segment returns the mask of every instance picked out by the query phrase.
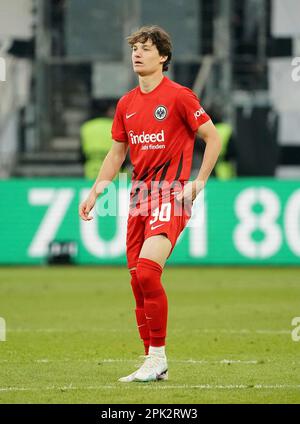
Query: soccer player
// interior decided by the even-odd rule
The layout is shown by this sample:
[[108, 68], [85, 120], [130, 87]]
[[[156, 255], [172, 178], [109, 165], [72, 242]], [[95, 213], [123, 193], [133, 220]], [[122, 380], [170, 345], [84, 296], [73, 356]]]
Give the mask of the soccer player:
[[[121, 98], [118, 103], [112, 127], [113, 144], [105, 159], [88, 197], [79, 207], [79, 214], [83, 220], [93, 219], [89, 214], [95, 204], [97, 198], [118, 173], [129, 148], [133, 170], [129, 212], [127, 224], [126, 252], [128, 268], [131, 275], [131, 285], [136, 304], [135, 313], [138, 330], [144, 345], [146, 355], [140, 368], [128, 376], [120, 378], [120, 382], [164, 380], [168, 378], [168, 367], [165, 349], [168, 308], [167, 296], [161, 282], [161, 277], [164, 266], [174, 247], [177, 239], [189, 220], [193, 200], [204, 187], [220, 153], [221, 143], [217, 132], [210, 118], [201, 106], [197, 97], [191, 90], [172, 81], [162, 73], [168, 69], [172, 54], [171, 37], [159, 26], [145, 26], [126, 38], [132, 49], [132, 63], [134, 72], [138, 75], [139, 85]], [[196, 132], [205, 141], [206, 147], [201, 167], [195, 181], [189, 181]]]

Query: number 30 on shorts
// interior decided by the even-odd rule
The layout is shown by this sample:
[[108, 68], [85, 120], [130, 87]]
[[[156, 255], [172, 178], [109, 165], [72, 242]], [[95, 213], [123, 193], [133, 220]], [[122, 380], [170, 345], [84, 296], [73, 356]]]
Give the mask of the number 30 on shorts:
[[157, 207], [154, 211], [152, 215], [153, 217], [154, 218], [149, 221], [150, 225], [151, 225], [158, 221], [162, 222], [166, 222], [170, 221], [171, 211], [171, 203], [165, 203], [161, 205], [161, 208]]

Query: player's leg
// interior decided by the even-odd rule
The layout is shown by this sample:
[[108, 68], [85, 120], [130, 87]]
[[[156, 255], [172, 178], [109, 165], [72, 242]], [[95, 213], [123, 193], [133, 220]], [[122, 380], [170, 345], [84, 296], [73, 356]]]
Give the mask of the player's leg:
[[147, 355], [149, 350], [150, 339], [150, 335], [145, 314], [144, 305], [144, 296], [138, 281], [136, 273], [136, 267], [129, 269], [131, 276], [131, 285], [136, 304], [135, 309], [135, 314], [138, 331], [141, 339], [144, 345], [145, 355]]
[[[136, 273], [136, 268], [139, 255], [141, 249], [144, 241], [144, 224], [141, 216], [134, 216], [129, 215], [127, 224], [127, 228], [126, 251], [128, 268], [131, 275], [131, 284], [132, 290], [135, 300], [135, 314], [137, 327], [140, 337], [143, 342], [145, 351], [145, 355], [148, 355], [150, 336], [144, 309], [144, 296], [139, 284]], [[119, 379], [120, 382], [130, 382], [134, 381], [136, 372], [135, 372]]]
[[[137, 325], [140, 336], [143, 341], [146, 355], [148, 354], [150, 341], [150, 335], [145, 314], [145, 309], [144, 294], [141, 287], [141, 283], [138, 278], [136, 267], [133, 267], [129, 269], [131, 276], [131, 285], [136, 304], [135, 312]], [[156, 235], [145, 240], [141, 249], [139, 246], [140, 254], [139, 253], [140, 258], [147, 258], [160, 265], [161, 269], [163, 267], [172, 247], [170, 242], [164, 235]], [[135, 262], [138, 263], [138, 259], [132, 260], [132, 256], [128, 251], [127, 255], [130, 259], [131, 264]], [[161, 340], [157, 340], [154, 345], [162, 344]], [[161, 273], [159, 266], [158, 268], [159, 272]], [[135, 249], [136, 253], [137, 249]]]
[[[165, 342], [167, 322], [167, 310], [168, 312], [167, 298], [161, 282], [161, 275], [166, 260], [170, 255], [176, 243], [176, 241], [187, 222], [188, 218], [185, 214], [177, 216], [174, 212], [174, 203], [172, 202], [171, 207], [164, 205], [163, 210], [167, 211], [169, 215], [163, 215], [161, 220], [161, 214], [154, 211], [153, 216], [149, 216], [145, 224], [145, 240], [140, 251], [138, 261], [137, 259], [136, 273], [139, 285], [144, 295], [144, 305], [148, 326], [150, 330], [150, 345], [149, 352], [143, 365], [134, 373], [119, 380], [123, 382], [140, 381], [152, 381], [168, 378], [167, 367], [167, 362], [165, 354]], [[154, 220], [159, 222], [153, 225]]]
[[144, 226], [143, 217], [139, 216], [133, 216], [129, 215], [128, 219], [127, 228], [126, 251], [128, 267], [131, 275], [131, 285], [135, 301], [135, 314], [137, 327], [140, 337], [143, 342], [146, 356], [148, 353], [150, 336], [145, 316], [144, 307], [144, 296], [139, 284], [136, 273], [136, 268], [139, 255], [141, 249], [144, 241]]
[[165, 344], [167, 324], [168, 306], [167, 296], [161, 281], [161, 276], [165, 262], [172, 248], [170, 240], [164, 235], [156, 235], [146, 239], [141, 250], [137, 264], [136, 274], [141, 288], [144, 295], [144, 307], [146, 318], [150, 332], [150, 341], [149, 354], [145, 362], [135, 375], [135, 380], [140, 381], [149, 381], [168, 378], [167, 370], [168, 371], [167, 359], [165, 353]]
[[167, 297], [161, 281], [161, 277], [164, 265], [172, 247], [170, 240], [164, 235], [157, 235], [149, 237], [145, 240], [138, 259], [136, 272], [139, 283], [144, 296], [144, 307], [146, 318], [150, 332], [150, 346], [158, 348], [157, 351], [164, 351], [166, 333], [168, 306]]
[[155, 262], [159, 264], [163, 268], [170, 252], [172, 248], [171, 241], [163, 234], [159, 234], [147, 238], [144, 242], [139, 255], [139, 259], [146, 258]]
[[130, 269], [133, 276], [132, 283], [135, 289], [133, 290], [136, 298], [137, 307], [136, 311], [141, 311], [137, 313], [137, 320], [141, 337], [148, 336], [148, 344], [151, 332], [152, 334], [152, 348], [146, 356], [144, 363], [137, 371], [125, 377], [118, 379], [121, 382], [164, 380], [168, 378], [167, 367], [167, 362], [164, 349], [166, 333], [167, 313], [167, 298], [160, 280], [163, 266], [168, 256], [172, 246], [169, 240], [164, 235], [156, 235], [145, 240], [141, 249], [139, 258], [137, 261], [137, 266]]
[[138, 280], [144, 295], [144, 307], [148, 324], [150, 331], [150, 341], [149, 354], [141, 367], [135, 374], [134, 381], [150, 381], [168, 378], [168, 367], [165, 352], [165, 342], [167, 325], [168, 305], [167, 297], [161, 282], [161, 276], [166, 260], [170, 255], [182, 230], [185, 228], [190, 216], [190, 210], [187, 214], [182, 208], [178, 210], [174, 200], [162, 204], [159, 208], [154, 209], [151, 215], [145, 224], [145, 237], [146, 239], [140, 252], [136, 271]]

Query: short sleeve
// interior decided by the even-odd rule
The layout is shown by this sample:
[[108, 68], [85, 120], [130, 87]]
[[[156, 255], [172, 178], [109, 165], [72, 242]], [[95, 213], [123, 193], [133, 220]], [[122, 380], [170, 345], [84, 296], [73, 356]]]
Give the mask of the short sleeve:
[[121, 142], [127, 142], [128, 139], [127, 136], [126, 130], [124, 125], [123, 116], [123, 99], [121, 98], [118, 103], [116, 109], [112, 126], [112, 130], [111, 131], [113, 140]]
[[179, 93], [177, 97], [177, 107], [181, 116], [189, 128], [195, 133], [199, 127], [211, 119], [202, 107], [198, 98], [193, 91], [187, 88], [183, 88]]

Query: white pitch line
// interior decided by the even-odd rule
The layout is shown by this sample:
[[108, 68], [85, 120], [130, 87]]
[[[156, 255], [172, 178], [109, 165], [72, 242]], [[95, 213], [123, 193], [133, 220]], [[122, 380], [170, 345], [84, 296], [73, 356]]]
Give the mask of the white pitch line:
[[90, 332], [94, 332], [98, 333], [103, 332], [122, 332], [120, 333], [129, 332], [133, 332], [137, 330], [135, 328], [131, 329], [108, 329], [98, 328], [100, 329], [91, 328], [85, 327], [87, 328], [81, 328], [70, 330], [71, 329], [51, 328], [37, 328], [33, 329], [27, 328], [7, 328], [6, 331], [11, 333], [18, 332], [23, 333], [21, 332], [44, 333], [66, 333], [83, 332], [87, 333]]
[[232, 329], [198, 329], [200, 330], [195, 330], [197, 331], [207, 333], [213, 333], [234, 334], [254, 334], [252, 333], [259, 334], [278, 334], [276, 335], [285, 334], [291, 334], [291, 330], [278, 330], [260, 329], [256, 329], [252, 330], [248, 329], [240, 329], [236, 330]]
[[[7, 328], [6, 331], [9, 332], [18, 332], [47, 333], [63, 333], [86, 332], [84, 333], [93, 332], [97, 333], [106, 332], [114, 332], [118, 333], [131, 332], [136, 332], [136, 328], [128, 329], [121, 329], [123, 328], [116, 329], [94, 328], [81, 328], [70, 330], [71, 329], [51, 328], [11, 328]], [[187, 331], [192, 332], [224, 334], [259, 334], [280, 335], [291, 334], [291, 330], [279, 329], [281, 330], [265, 329], [224, 329], [220, 328], [212, 329], [193, 328], [192, 330], [191, 328]], [[181, 329], [169, 330], [170, 334], [181, 332], [185, 332], [188, 330], [183, 328]]]
[[[191, 364], [210, 364], [208, 363], [217, 364], [256, 364], [260, 362], [257, 360], [232, 360], [228, 359], [216, 360], [207, 360], [203, 359], [197, 360], [194, 359], [182, 360], [171, 359], [167, 361], [170, 362], [174, 363]], [[105, 359], [99, 362], [137, 362], [133, 360], [116, 359]]]
[[30, 387], [0, 387], [0, 392], [16, 392], [20, 391], [24, 392], [37, 391], [41, 392], [46, 391], [67, 391], [84, 390], [88, 391], [92, 390], [123, 389], [132, 389], [136, 390], [137, 388], [142, 389], [149, 389], [153, 392], [153, 389], [159, 390], [182, 389], [214, 390], [241, 390], [239, 389], [248, 390], [286, 390], [296, 390], [300, 389], [300, 384], [283, 384], [265, 385], [261, 384], [251, 385], [244, 384], [236, 385], [211, 385], [207, 384], [199, 385], [162, 385], [161, 383], [149, 384], [151, 385], [135, 383], [126, 384], [122, 383], [114, 383], [116, 384], [92, 386], [80, 386], [76, 387], [71, 384], [67, 386]]
[[[37, 359], [32, 361], [28, 360], [26, 364], [35, 363], [39, 363], [44, 364], [61, 362], [62, 363], [74, 362], [85, 363], [132, 363], [136, 363], [139, 361], [136, 359], [114, 359], [110, 358], [106, 359], [76, 359], [64, 358], [52, 359], [45, 358], [41, 359]], [[248, 365], [257, 364], [261, 362], [258, 360], [236, 360], [232, 359], [212, 360], [198, 359], [178, 360], [174, 359], [170, 359], [167, 361], [171, 363], [190, 364], [235, 364]], [[4, 359], [5, 360], [0, 360], [0, 363], [18, 363], [21, 361], [17, 361]], [[264, 360], [264, 362], [270, 362], [270, 360]], [[23, 366], [26, 362], [23, 361]]]

